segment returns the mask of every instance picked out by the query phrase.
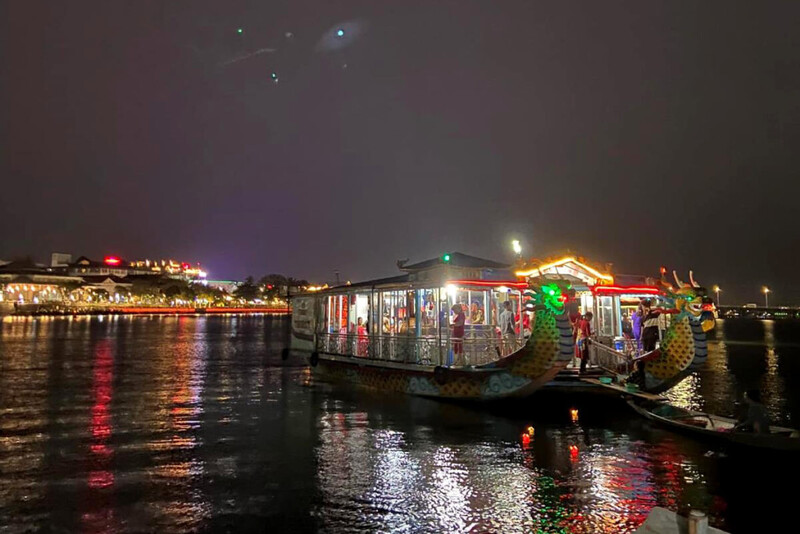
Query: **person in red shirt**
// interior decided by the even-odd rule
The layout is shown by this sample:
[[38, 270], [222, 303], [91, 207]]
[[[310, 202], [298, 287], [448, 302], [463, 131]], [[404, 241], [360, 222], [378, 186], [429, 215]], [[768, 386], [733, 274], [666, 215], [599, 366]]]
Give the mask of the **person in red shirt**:
[[358, 350], [357, 354], [360, 356], [366, 356], [369, 342], [368, 340], [367, 329], [361, 317], [359, 317], [357, 321]]
[[579, 324], [578, 341], [578, 345], [580, 349], [580, 357], [581, 361], [580, 366], [580, 374], [585, 374], [589, 356], [589, 345], [592, 334], [592, 330], [591, 323], [593, 316], [592, 312], [587, 312]]
[[463, 340], [465, 333], [465, 324], [466, 318], [463, 308], [460, 304], [456, 304], [450, 309], [455, 315], [452, 325], [452, 345], [454, 357], [454, 362], [458, 357], [459, 355], [463, 354]]

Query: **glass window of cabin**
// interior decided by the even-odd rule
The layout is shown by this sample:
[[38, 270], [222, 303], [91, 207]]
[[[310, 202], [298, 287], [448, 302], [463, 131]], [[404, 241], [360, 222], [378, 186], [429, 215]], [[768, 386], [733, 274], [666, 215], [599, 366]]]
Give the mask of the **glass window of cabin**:
[[404, 292], [403, 297], [405, 304], [406, 315], [405, 320], [405, 333], [409, 335], [416, 335], [417, 317], [417, 309], [416, 292], [413, 290], [408, 290]]
[[420, 323], [420, 335], [425, 336], [431, 336], [436, 335], [436, 330], [438, 323], [438, 315], [439, 305], [438, 301], [439, 289], [421, 289], [416, 291], [416, 298], [417, 302], [416, 307], [418, 310], [417, 314], [417, 319]]
[[580, 296], [581, 303], [581, 307], [580, 311], [582, 315], [590, 311], [593, 311], [594, 307], [594, 299], [592, 295], [587, 292], [583, 292]]
[[348, 332], [353, 333], [358, 333], [359, 325], [359, 320], [364, 328], [367, 328], [367, 324], [370, 316], [369, 313], [370, 308], [369, 303], [369, 293], [359, 293], [349, 296], [350, 306], [350, 320], [348, 324]]
[[407, 334], [409, 321], [408, 296], [407, 291], [385, 291], [380, 294], [381, 306], [381, 333], [385, 335], [388, 334]]
[[615, 336], [615, 313], [613, 297], [607, 296], [600, 296], [596, 298], [597, 300], [597, 334], [603, 336]]
[[347, 331], [349, 311], [349, 300], [347, 295], [333, 295], [328, 298], [329, 302], [328, 307], [328, 323], [329, 332], [334, 333], [343, 333]]

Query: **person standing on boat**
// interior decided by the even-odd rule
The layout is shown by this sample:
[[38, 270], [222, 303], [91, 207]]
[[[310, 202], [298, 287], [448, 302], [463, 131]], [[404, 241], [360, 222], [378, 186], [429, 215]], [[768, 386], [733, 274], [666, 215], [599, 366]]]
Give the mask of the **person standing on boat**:
[[627, 313], [622, 315], [622, 332], [625, 339], [633, 339], [633, 326], [631, 318]]
[[358, 317], [357, 322], [358, 349], [358, 356], [366, 356], [367, 354], [368, 341], [367, 328], [363, 321], [363, 317]]
[[455, 315], [452, 325], [452, 337], [453, 358], [456, 362], [460, 354], [463, 354], [463, 340], [465, 333], [465, 329], [466, 317], [463, 308], [461, 304], [456, 304], [450, 309]]
[[580, 351], [577, 342], [582, 315], [579, 308], [576, 306], [568, 315], [570, 323], [572, 328], [574, 352], [571, 364], [573, 367], [577, 365], [576, 359], [580, 360]]
[[641, 346], [642, 322], [644, 315], [643, 306], [641, 302], [637, 309], [633, 314], [632, 319], [632, 330], [633, 338], [635, 341], [637, 354]]
[[734, 430], [754, 432], [757, 433], [769, 433], [769, 420], [766, 408], [761, 402], [760, 392], [756, 388], [746, 392], [744, 397], [746, 408], [744, 416], [734, 428]]
[[660, 312], [656, 311], [651, 308], [650, 302], [648, 302], [643, 306], [644, 315], [642, 323], [642, 341], [643, 351], [646, 353], [651, 352], [656, 349], [656, 344], [660, 337], [659, 328], [659, 320]]
[[593, 312], [587, 312], [579, 323], [578, 342], [580, 349], [580, 357], [581, 361], [580, 366], [580, 374], [585, 374], [589, 358], [589, 345], [592, 334], [591, 322], [593, 317]]
[[511, 302], [506, 300], [503, 304], [503, 310], [499, 317], [499, 326], [504, 342], [504, 356], [512, 352], [511, 348], [513, 347], [516, 340], [516, 333], [514, 315], [511, 308]]

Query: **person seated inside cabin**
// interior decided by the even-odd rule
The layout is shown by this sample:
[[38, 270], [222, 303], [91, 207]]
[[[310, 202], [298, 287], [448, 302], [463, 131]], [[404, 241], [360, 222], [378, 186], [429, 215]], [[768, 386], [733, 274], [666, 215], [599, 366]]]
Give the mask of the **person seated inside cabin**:
[[766, 408], [761, 402], [760, 392], [756, 388], [746, 392], [744, 396], [745, 410], [736, 426], [733, 430], [758, 433], [769, 433], [769, 419]]
[[478, 302], [479, 301], [473, 301], [471, 305], [471, 311], [470, 315], [472, 324], [484, 324], [484, 313]]
[[390, 334], [391, 332], [391, 326], [390, 319], [387, 317], [383, 317], [383, 319], [382, 330], [383, 334]]
[[397, 333], [400, 334], [406, 334], [408, 333], [407, 322], [403, 319], [398, 319], [397, 326]]

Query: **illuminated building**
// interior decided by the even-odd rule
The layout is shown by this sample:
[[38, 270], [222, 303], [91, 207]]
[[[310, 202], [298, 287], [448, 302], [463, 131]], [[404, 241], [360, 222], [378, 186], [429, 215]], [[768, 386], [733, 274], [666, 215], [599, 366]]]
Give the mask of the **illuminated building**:
[[206, 279], [207, 273], [201, 268], [199, 263], [192, 264], [185, 262], [179, 262], [171, 259], [167, 260], [141, 260], [129, 261], [113, 255], [103, 257], [102, 261], [93, 260], [85, 256], [81, 256], [77, 260], [66, 267], [68, 274], [74, 276], [110, 276], [125, 277], [131, 275], [160, 275], [189, 281]]
[[42, 266], [27, 262], [10, 262], [0, 267], [0, 302], [3, 308], [12, 307], [16, 304], [40, 304], [61, 301], [64, 295], [63, 285], [72, 284], [80, 284], [83, 279], [64, 275]]

